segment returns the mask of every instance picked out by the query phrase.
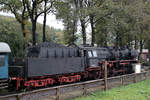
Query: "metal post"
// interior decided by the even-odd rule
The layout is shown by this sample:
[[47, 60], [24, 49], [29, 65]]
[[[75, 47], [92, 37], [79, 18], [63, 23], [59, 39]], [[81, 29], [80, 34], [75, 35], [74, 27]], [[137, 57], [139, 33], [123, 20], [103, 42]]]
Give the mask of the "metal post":
[[107, 61], [105, 61], [104, 64], [104, 89], [106, 92], [107, 88]]

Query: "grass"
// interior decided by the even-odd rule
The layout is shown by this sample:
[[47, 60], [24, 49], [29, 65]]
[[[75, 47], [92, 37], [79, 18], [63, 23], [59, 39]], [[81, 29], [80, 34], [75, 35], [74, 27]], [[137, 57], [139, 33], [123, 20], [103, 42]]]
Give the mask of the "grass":
[[105, 92], [106, 91], [101, 91], [87, 95], [88, 96], [79, 97], [75, 99], [72, 100], [150, 100], [150, 79], [148, 80], [147, 80], [137, 83], [126, 86], [123, 86], [116, 88], [111, 89]]

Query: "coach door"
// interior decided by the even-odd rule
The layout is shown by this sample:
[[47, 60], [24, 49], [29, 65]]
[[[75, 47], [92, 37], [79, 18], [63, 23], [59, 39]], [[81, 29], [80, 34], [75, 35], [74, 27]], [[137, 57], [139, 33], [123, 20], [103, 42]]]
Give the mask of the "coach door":
[[0, 79], [3, 79], [8, 78], [8, 55], [6, 54], [0, 54]]

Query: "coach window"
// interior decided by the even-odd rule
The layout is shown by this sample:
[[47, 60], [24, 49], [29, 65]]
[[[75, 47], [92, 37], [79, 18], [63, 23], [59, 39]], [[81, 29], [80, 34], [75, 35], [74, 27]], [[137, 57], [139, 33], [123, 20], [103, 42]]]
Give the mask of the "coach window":
[[95, 50], [93, 50], [93, 56], [96, 57], [97, 57], [97, 51]]
[[5, 56], [4, 55], [0, 55], [0, 67], [4, 67], [5, 65]]

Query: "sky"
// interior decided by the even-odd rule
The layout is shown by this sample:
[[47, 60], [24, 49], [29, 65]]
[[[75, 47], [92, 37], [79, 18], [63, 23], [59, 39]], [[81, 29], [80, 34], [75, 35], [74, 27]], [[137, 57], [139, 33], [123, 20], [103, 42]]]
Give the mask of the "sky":
[[[47, 25], [51, 27], [53, 27], [57, 29], [64, 29], [64, 28], [63, 24], [61, 20], [56, 20], [56, 16], [52, 14], [48, 14], [50, 15], [47, 15]], [[8, 13], [0, 12], [0, 15], [10, 16], [14, 17], [14, 15], [10, 13]], [[43, 16], [40, 16], [37, 21], [42, 24], [43, 22]]]

